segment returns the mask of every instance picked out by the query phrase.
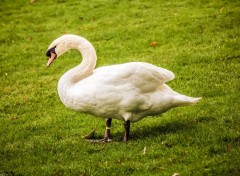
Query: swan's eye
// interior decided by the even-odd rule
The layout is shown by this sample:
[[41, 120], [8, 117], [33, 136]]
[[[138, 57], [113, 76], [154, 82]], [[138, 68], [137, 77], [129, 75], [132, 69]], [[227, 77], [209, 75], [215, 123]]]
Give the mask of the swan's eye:
[[56, 46], [52, 48], [48, 50], [47, 49], [46, 56], [49, 57], [51, 56], [51, 52], [52, 53], [56, 54], [55, 51]]

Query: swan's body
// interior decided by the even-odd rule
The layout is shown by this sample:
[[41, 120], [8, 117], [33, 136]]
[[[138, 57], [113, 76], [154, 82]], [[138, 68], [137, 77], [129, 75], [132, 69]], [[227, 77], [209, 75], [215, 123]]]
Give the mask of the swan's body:
[[54, 41], [48, 48], [47, 55], [52, 57], [49, 60], [48, 67], [56, 57], [58, 57], [69, 49], [76, 49], [80, 51], [83, 58], [81, 64], [72, 69], [67, 72], [60, 78], [58, 86], [58, 92], [61, 100], [65, 106], [76, 111], [87, 113], [108, 119], [113, 118], [127, 122], [135, 122], [147, 116], [157, 115], [168, 110], [168, 109], [179, 106], [190, 105], [197, 102], [200, 98], [193, 98], [177, 93], [164, 83], [173, 79], [174, 79], [174, 74], [170, 71], [153, 65], [148, 63], [138, 62], [134, 62], [116, 65], [101, 67], [94, 70], [96, 63], [96, 53], [92, 45], [84, 38], [74, 35], [64, 35]]

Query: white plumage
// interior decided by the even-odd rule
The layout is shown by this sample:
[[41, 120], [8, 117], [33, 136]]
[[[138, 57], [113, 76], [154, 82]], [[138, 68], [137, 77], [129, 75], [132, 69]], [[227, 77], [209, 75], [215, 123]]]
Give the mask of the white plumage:
[[[155, 66], [151, 64], [142, 62], [133, 62], [115, 65], [101, 67], [94, 70], [97, 58], [95, 50], [89, 41], [79, 36], [68, 34], [69, 35], [64, 35], [52, 42], [47, 51], [47, 56], [49, 56], [48, 66], [58, 57], [69, 49], [78, 49], [82, 55], [82, 62], [78, 65], [64, 74], [59, 81], [58, 88], [58, 92], [61, 100], [65, 106], [76, 111], [87, 113], [110, 120], [113, 118], [124, 121], [129, 125], [131, 124], [126, 122], [135, 122], [147, 116], [157, 115], [168, 110], [168, 109], [179, 106], [190, 105], [197, 102], [200, 98], [193, 98], [177, 93], [164, 83], [174, 79], [174, 74], [169, 70]], [[107, 124], [105, 138], [109, 139], [111, 122]], [[124, 140], [127, 141], [130, 127], [126, 124]]]

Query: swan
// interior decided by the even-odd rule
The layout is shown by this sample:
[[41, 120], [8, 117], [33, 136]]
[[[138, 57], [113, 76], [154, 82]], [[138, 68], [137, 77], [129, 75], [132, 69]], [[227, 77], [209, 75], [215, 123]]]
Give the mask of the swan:
[[97, 58], [96, 52], [92, 44], [87, 40], [81, 36], [70, 34], [65, 34], [54, 40], [49, 46], [46, 53], [47, 57], [49, 57], [47, 64], [48, 68], [54, 60], [67, 51], [71, 49], [76, 49], [82, 54], [82, 60], [80, 64], [63, 74], [58, 83], [58, 93], [61, 101], [66, 107], [79, 112], [92, 114], [92, 115], [106, 119], [106, 128], [104, 136], [104, 141], [111, 141], [110, 133], [112, 118], [124, 121], [124, 129], [125, 129], [123, 141], [128, 141], [130, 129], [130, 122], [136, 122], [144, 118], [144, 117], [157, 115], [166, 111], [174, 107], [191, 105], [199, 101], [202, 98], [196, 98], [185, 96], [174, 91], [165, 83], [175, 78], [173, 72], [163, 68], [155, 66], [149, 63], [141, 62], [132, 62], [114, 65], [105, 66], [95, 69]]

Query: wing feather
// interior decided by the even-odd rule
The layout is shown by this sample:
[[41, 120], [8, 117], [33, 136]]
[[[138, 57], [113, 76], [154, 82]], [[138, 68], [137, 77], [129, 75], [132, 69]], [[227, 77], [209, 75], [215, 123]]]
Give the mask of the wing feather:
[[163, 68], [155, 66], [151, 64], [142, 62], [131, 62], [129, 63], [101, 67], [95, 70], [93, 75], [91, 76], [97, 76], [97, 77], [101, 76], [102, 83], [104, 84], [115, 85], [115, 86], [127, 84], [138, 90], [142, 92], [149, 92], [154, 90], [158, 88], [160, 85], [165, 83], [175, 78], [173, 72]]

